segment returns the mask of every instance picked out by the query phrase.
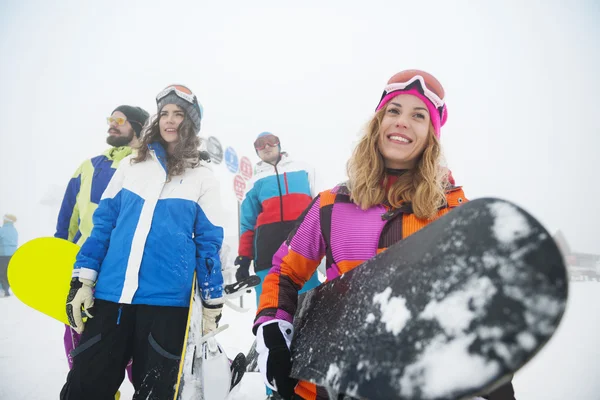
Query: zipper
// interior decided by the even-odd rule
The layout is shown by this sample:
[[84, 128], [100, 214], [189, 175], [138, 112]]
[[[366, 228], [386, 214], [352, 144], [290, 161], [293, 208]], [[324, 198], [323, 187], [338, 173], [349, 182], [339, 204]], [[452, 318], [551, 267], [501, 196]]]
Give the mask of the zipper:
[[287, 178], [287, 172], [284, 172], [283, 177], [284, 175], [285, 188], [286, 190], [285, 191], [287, 196], [289, 193], [289, 188]]
[[120, 325], [120, 321], [122, 313], [122, 307], [123, 307], [121, 304], [118, 310], [117, 325]]

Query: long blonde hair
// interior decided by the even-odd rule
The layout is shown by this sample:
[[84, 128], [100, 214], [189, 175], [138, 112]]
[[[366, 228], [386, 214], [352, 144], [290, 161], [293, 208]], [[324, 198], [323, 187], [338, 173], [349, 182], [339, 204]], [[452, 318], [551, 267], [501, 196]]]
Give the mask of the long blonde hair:
[[411, 203], [413, 211], [416, 217], [422, 219], [430, 219], [436, 216], [438, 209], [446, 203], [445, 190], [447, 183], [447, 173], [440, 166], [442, 155], [441, 145], [434, 133], [433, 127], [430, 123], [427, 145], [414, 167], [398, 177], [397, 181], [386, 191], [387, 179], [383, 157], [379, 150], [378, 143], [381, 123], [387, 106], [377, 111], [368, 125], [365, 133], [355, 148], [352, 155], [347, 164], [348, 182], [352, 200], [364, 210], [376, 205], [386, 203], [395, 208], [399, 207], [405, 203]]

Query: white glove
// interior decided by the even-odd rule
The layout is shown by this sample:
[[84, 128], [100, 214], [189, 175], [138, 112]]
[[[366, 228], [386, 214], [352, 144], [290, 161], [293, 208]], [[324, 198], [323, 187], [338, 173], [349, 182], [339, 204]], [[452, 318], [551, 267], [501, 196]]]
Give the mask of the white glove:
[[203, 314], [202, 334], [205, 335], [217, 329], [219, 321], [221, 317], [222, 311], [223, 306], [221, 305], [217, 307], [213, 307], [209, 308], [205, 305], [202, 310]]
[[84, 323], [82, 317], [82, 310], [88, 318], [92, 318], [93, 308], [94, 303], [93, 290], [94, 282], [90, 280], [81, 278], [73, 278], [71, 281], [71, 288], [67, 297], [66, 310], [70, 325], [77, 333], [81, 334], [84, 329]]

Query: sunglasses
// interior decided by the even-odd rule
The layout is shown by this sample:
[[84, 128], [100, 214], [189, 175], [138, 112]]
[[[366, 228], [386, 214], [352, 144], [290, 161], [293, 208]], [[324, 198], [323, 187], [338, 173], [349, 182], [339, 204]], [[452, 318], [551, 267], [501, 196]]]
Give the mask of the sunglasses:
[[268, 145], [271, 147], [279, 146], [280, 142], [278, 137], [274, 135], [270, 135], [266, 136], [260, 137], [254, 142], [254, 146], [256, 150], [263, 150]]
[[416, 70], [406, 70], [408, 71], [403, 71], [393, 76], [385, 88], [380, 101], [389, 94], [396, 91], [408, 90], [414, 88], [416, 89], [432, 102], [436, 109], [438, 109], [441, 115], [442, 115], [445, 102], [444, 101], [445, 92], [442, 86], [438, 80], [427, 72]]
[[107, 124], [110, 125], [113, 123], [115, 123], [119, 126], [120, 126], [124, 125], [127, 120], [126, 118], [122, 117], [117, 117], [109, 116], [111, 117], [107, 117]]

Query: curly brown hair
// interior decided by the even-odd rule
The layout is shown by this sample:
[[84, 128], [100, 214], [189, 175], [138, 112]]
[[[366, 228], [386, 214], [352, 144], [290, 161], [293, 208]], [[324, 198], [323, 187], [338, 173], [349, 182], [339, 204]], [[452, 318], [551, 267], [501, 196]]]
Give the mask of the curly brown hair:
[[[177, 143], [172, 154], [167, 154], [167, 166], [168, 182], [172, 177], [183, 174], [186, 168], [193, 168], [199, 165], [201, 160], [208, 161], [207, 153], [199, 150], [201, 142], [200, 138], [195, 132], [193, 123], [186, 112], [185, 116], [178, 128], [179, 141]], [[167, 144], [161, 136], [159, 125], [160, 115], [155, 115], [150, 124], [144, 131], [137, 151], [137, 155], [132, 159], [132, 163], [137, 163], [145, 161], [149, 156], [149, 146], [151, 143], [158, 142], [167, 150]]]
[[419, 219], [430, 219], [436, 216], [438, 209], [446, 202], [445, 189], [448, 184], [447, 170], [440, 168], [440, 162], [442, 158], [441, 144], [437, 138], [431, 123], [429, 128], [427, 145], [414, 167], [398, 177], [397, 181], [386, 191], [386, 177], [384, 159], [378, 148], [378, 141], [381, 123], [387, 106], [377, 111], [369, 123], [365, 133], [360, 140], [347, 164], [347, 171], [349, 178], [348, 184], [351, 194], [351, 199], [364, 210], [376, 205], [386, 203], [397, 209], [403, 203], [412, 203], [413, 212]]

